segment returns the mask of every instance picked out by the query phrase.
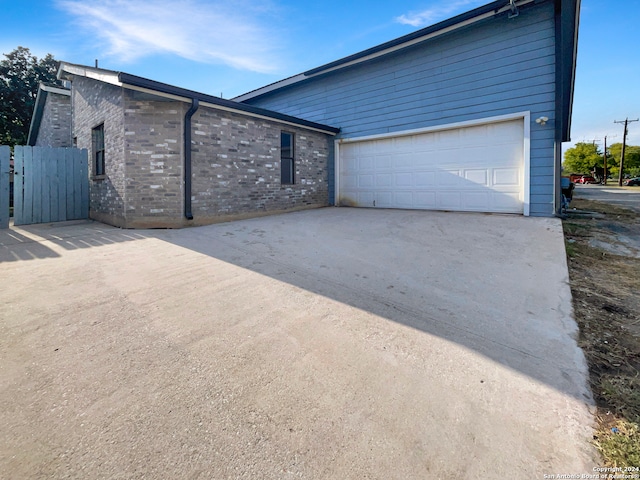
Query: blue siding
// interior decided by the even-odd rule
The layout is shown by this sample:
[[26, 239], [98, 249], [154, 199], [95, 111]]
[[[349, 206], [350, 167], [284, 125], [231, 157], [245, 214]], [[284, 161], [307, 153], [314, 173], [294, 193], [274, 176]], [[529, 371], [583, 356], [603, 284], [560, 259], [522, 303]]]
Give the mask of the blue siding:
[[[553, 215], [555, 99], [555, 27], [553, 2], [522, 8], [519, 17], [510, 20], [503, 15], [376, 59], [316, 77], [245, 102], [250, 104], [321, 123], [337, 126], [342, 129], [339, 139], [400, 131], [526, 111], [531, 111], [531, 199], [530, 214], [535, 215]], [[542, 115], [550, 119], [546, 126], [537, 125], [534, 119]]]

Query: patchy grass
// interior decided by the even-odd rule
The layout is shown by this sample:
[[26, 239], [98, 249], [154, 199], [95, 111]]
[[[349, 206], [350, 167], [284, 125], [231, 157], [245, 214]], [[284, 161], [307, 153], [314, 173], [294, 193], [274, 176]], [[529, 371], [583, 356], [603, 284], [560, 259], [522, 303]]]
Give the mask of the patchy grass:
[[615, 247], [622, 232], [633, 232], [640, 223], [640, 215], [624, 208], [595, 201], [574, 199], [567, 218], [563, 222], [575, 316], [580, 328], [579, 343], [585, 353], [590, 370], [590, 383], [598, 409], [598, 426], [594, 441], [601, 453], [606, 467], [640, 467], [640, 300], [637, 293], [640, 289], [640, 258], [612, 253], [612, 249], [595, 247], [593, 240], [598, 240], [600, 245]]
[[600, 433], [595, 443], [601, 452], [606, 453], [607, 466], [612, 467], [636, 467], [640, 465], [640, 430], [637, 423], [629, 422], [619, 420], [614, 423], [607, 430]]

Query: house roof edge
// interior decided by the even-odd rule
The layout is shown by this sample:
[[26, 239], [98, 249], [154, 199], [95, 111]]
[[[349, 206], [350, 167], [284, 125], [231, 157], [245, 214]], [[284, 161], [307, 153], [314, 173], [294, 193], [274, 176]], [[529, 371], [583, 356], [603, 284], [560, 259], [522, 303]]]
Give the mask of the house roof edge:
[[[381, 44], [287, 78], [259, 88], [235, 97], [234, 100], [242, 102], [311, 78], [318, 75], [350, 66], [400, 50], [475, 22], [511, 10], [508, 0], [498, 0], [434, 24]], [[541, 0], [516, 0], [516, 5], [520, 7]]]
[[188, 101], [196, 99], [202, 103], [206, 103], [227, 110], [295, 125], [308, 128], [328, 134], [335, 135], [339, 133], [339, 128], [315, 122], [257, 107], [183, 88], [127, 73], [62, 62], [58, 74], [59, 79], [68, 79], [75, 75], [89, 78], [122, 87], [136, 89], [151, 92], [161, 96], [167, 96], [183, 101]]

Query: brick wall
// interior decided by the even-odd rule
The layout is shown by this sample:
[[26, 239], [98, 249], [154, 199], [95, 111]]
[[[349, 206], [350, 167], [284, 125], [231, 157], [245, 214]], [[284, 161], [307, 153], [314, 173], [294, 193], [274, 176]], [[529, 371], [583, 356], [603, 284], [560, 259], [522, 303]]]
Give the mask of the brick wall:
[[[229, 215], [238, 216], [328, 205], [327, 165], [330, 137], [320, 133], [271, 121], [201, 106], [193, 117], [192, 204], [195, 222], [211, 222]], [[295, 144], [295, 185], [280, 185], [280, 135], [281, 131], [294, 132]]]
[[137, 100], [133, 91], [125, 91], [124, 129], [126, 166], [126, 217], [128, 225], [156, 227], [169, 226], [177, 226], [182, 223], [183, 207], [183, 122], [187, 107], [183, 102], [171, 102]]
[[[104, 122], [105, 140], [105, 177], [91, 179], [91, 217], [110, 224], [130, 228], [177, 227], [195, 225], [297, 209], [328, 205], [327, 163], [333, 143], [331, 136], [303, 128], [201, 105], [192, 118], [192, 202], [193, 222], [184, 219], [183, 148], [183, 121], [189, 105], [185, 102], [156, 100], [147, 95], [82, 77], [73, 79], [72, 98], [74, 111], [73, 134], [77, 139], [77, 146], [92, 151], [91, 129]], [[283, 130], [295, 134], [295, 185], [280, 185], [280, 134]]]
[[[90, 216], [100, 221], [119, 226], [125, 226], [125, 176], [123, 88], [81, 77], [75, 77], [72, 82], [73, 134], [79, 148], [86, 148], [90, 153]], [[96, 179], [94, 172], [92, 142], [92, 128], [104, 123], [105, 145], [105, 177]]]
[[51, 147], [72, 147], [71, 119], [71, 97], [68, 95], [63, 95], [48, 91], [36, 142], [36, 146]]

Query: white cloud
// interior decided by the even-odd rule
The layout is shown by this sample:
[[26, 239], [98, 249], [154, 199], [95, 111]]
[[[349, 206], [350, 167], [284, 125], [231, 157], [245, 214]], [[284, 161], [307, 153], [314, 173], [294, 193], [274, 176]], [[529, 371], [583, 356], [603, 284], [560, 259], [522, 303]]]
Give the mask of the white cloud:
[[167, 53], [174, 54], [187, 59], [204, 63], [223, 64], [239, 69], [263, 73], [271, 73], [278, 70], [277, 59], [278, 42], [276, 33], [265, 27], [270, 23], [274, 24], [270, 8], [252, 6], [250, 0], [243, 1], [163, 0], [96, 0], [89, 2], [85, 0], [57, 0], [58, 6], [75, 18], [78, 27], [95, 37], [105, 48], [103, 54], [114, 57], [120, 62], [131, 62], [149, 55]]
[[439, 21], [444, 20], [459, 13], [469, 10], [483, 4], [487, 3], [487, 0], [468, 0], [448, 1], [439, 0], [438, 4], [418, 12], [411, 12], [395, 18], [396, 22], [417, 27], [422, 27], [434, 24]]

